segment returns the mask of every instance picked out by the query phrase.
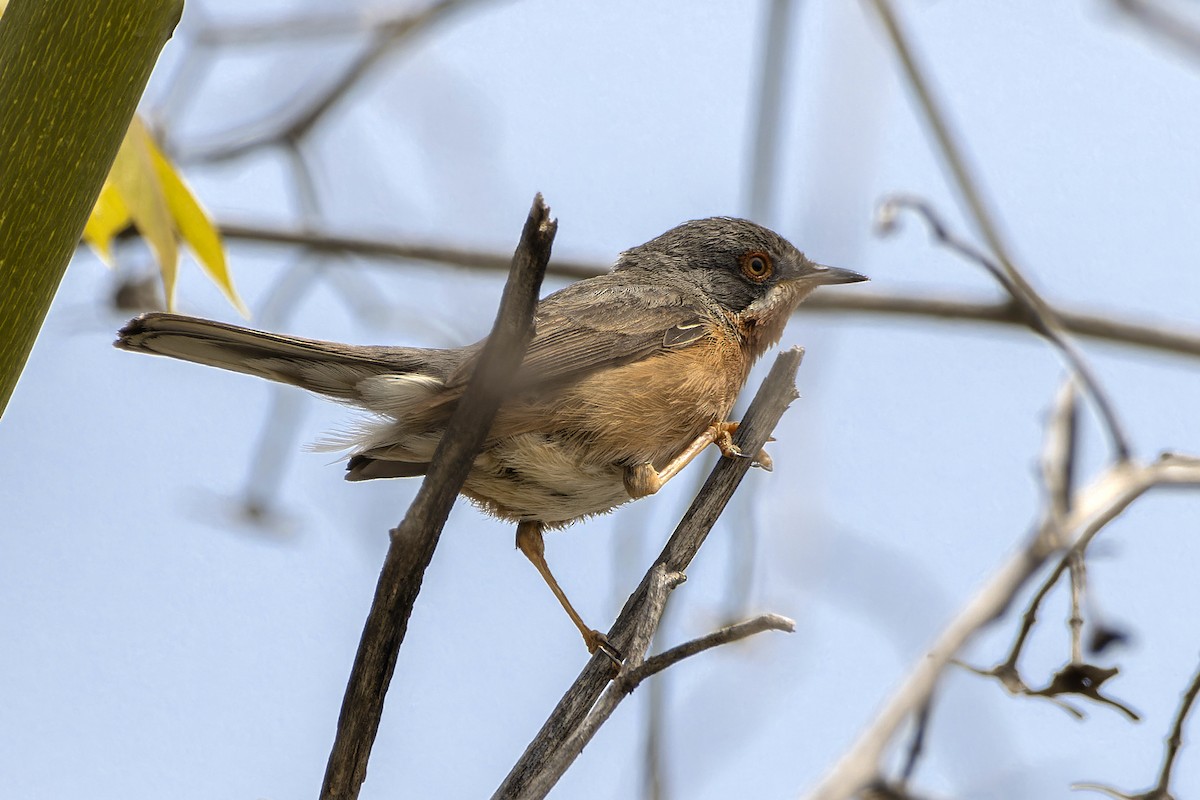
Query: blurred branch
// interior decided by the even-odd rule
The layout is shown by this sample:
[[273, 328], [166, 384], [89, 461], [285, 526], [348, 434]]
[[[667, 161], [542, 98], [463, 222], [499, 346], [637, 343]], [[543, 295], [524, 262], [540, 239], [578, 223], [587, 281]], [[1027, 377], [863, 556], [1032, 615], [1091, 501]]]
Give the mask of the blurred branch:
[[[651, 590], [666, 576], [685, 571], [750, 467], [750, 459], [721, 458], [651, 568], [628, 600], [607, 637], [621, 652], [632, 654], [634, 639], [652, 615], [657, 601]], [[539, 796], [531, 787], [551, 787], [542, 776], [564, 767], [562, 759], [572, 760], [579, 754], [567, 745], [582, 747], [580, 734], [611, 676], [611, 664], [598, 655], [591, 660], [566, 693], [493, 796], [493, 800]], [[744, 452], [757, 452], [764, 444], [790, 402], [798, 396], [794, 383], [795, 375], [803, 356], [803, 349], [793, 348], [780, 354], [747, 411], [734, 437], [736, 445]], [[623, 674], [638, 666], [627, 664]]]
[[365, 779], [368, 760], [381, 717], [383, 704], [415, 600], [448, 514], [487, 434], [509, 379], [521, 361], [532, 332], [532, 320], [557, 227], [539, 193], [534, 200], [515, 253], [497, 317], [465, 393], [458, 402], [415, 499], [399, 526], [391, 532], [391, 540], [346, 690], [321, 793], [322, 800], [356, 798]]
[[[877, 315], [892, 315], [966, 322], [982, 322], [1026, 327], [1028, 323], [1020, 309], [1010, 301], [993, 301], [948, 297], [931, 297], [909, 294], [860, 291], [855, 293], [830, 290], [806, 299], [802, 313], [817, 312], [856, 312]], [[1057, 313], [1065, 328], [1074, 334], [1096, 340], [1190, 357], [1200, 357], [1200, 330], [1187, 331], [1176, 325], [1158, 325], [1146, 322], [1115, 318], [1109, 313], [1057, 308]]]
[[1073, 789], [1094, 791], [1106, 794], [1119, 800], [1173, 800], [1173, 796], [1170, 792], [1170, 783], [1172, 771], [1177, 757], [1182, 745], [1182, 734], [1184, 725], [1196, 698], [1200, 691], [1200, 670], [1198, 670], [1181, 699], [1171, 731], [1166, 740], [1162, 764], [1158, 781], [1154, 787], [1144, 793], [1132, 795], [1102, 784], [1090, 783], [1079, 783], [1072, 785]]
[[[219, 225], [222, 235], [227, 239], [268, 245], [299, 246], [319, 252], [341, 253], [369, 258], [417, 261], [491, 271], [507, 269], [510, 259], [493, 251], [453, 247], [437, 244], [335, 234], [230, 222]], [[981, 322], [1028, 327], [1028, 318], [1012, 300], [995, 301], [859, 291], [845, 292], [830, 289], [807, 298], [800, 313], [823, 312], [854, 312], [878, 315], [896, 315], [968, 322]], [[1143, 322], [1114, 319], [1111, 314], [1075, 310], [1055, 309], [1067, 331], [1094, 339], [1192, 357], [1200, 357], [1200, 330], [1188, 332], [1177, 325], [1159, 326]], [[565, 260], [556, 257], [548, 269], [548, 275], [578, 279], [603, 274], [609, 268], [600, 263]]]
[[[239, 157], [264, 146], [299, 141], [387, 55], [397, 46], [469, 4], [473, 0], [439, 0], [418, 11], [406, 11], [399, 15], [384, 16], [369, 20], [370, 42], [332, 82], [301, 103], [287, 104], [282, 113], [272, 120], [257, 120], [248, 127], [266, 132], [234, 136], [231, 142], [188, 153], [188, 157], [212, 163]], [[346, 25], [353, 27], [363, 27], [363, 17], [351, 18]], [[240, 35], [262, 35], [245, 28]], [[314, 19], [303, 23], [304, 28], [318, 21]], [[219, 37], [223, 34], [219, 31], [207, 37]], [[202, 34], [197, 41], [208, 41]], [[224, 35], [231, 35], [233, 31], [226, 30]]]
[[774, 178], [778, 174], [779, 134], [787, 60], [789, 54], [788, 39], [792, 14], [797, 4], [792, 0], [772, 0], [763, 19], [762, 44], [762, 56], [754, 116], [754, 131], [749, 162], [750, 172], [748, 183], [748, 217], [765, 223], [769, 219], [775, 188]]
[[924, 752], [932, 713], [933, 697], [932, 692], [919, 710], [915, 718], [912, 735], [901, 771], [900, 786], [906, 791], [920, 759]]
[[[1126, 706], [1100, 693], [1103, 683], [1115, 676], [1118, 671], [1084, 663], [1082, 643], [1082, 600], [1084, 557], [1092, 538], [1101, 529], [1096, 527], [1091, 536], [1082, 536], [1072, 544], [1060, 538], [1050, 544], [1067, 550], [1054, 569], [1035, 593], [1022, 616], [1020, 628], [1006, 659], [988, 670], [955, 660], [957, 664], [978, 675], [996, 679], [1010, 694], [1045, 698], [1078, 719], [1084, 718], [1084, 712], [1061, 698], [1065, 694], [1077, 694], [1116, 708], [1135, 720], [1138, 716]], [[1048, 537], [1061, 537], [1066, 529], [1066, 520], [1075, 502], [1074, 478], [1078, 451], [1078, 410], [1074, 380], [1069, 378], [1059, 392], [1048, 425], [1042, 461], [1043, 483], [1046, 489], [1046, 510], [1041, 532]], [[1070, 655], [1066, 665], [1057, 671], [1045, 687], [1033, 689], [1021, 674], [1018, 663], [1032, 629], [1036, 624], [1040, 607], [1051, 590], [1069, 569], [1071, 578]]]
[[1111, 0], [1118, 10], [1150, 32], [1175, 45], [1193, 57], [1200, 57], [1200, 30], [1195, 26], [1194, 21], [1171, 11], [1154, 0]]
[[200, 27], [194, 34], [195, 43], [212, 47], [235, 45], [267, 44], [281, 41], [291, 43], [307, 39], [319, 39], [365, 32], [399, 24], [412, 15], [412, 10], [393, 11], [341, 8], [333, 12], [314, 11], [297, 13], [286, 17], [274, 17], [261, 21], [241, 21], [226, 23], [209, 23]]
[[[1145, 465], [1132, 461], [1118, 461], [1108, 467], [1091, 485], [1077, 493], [1070, 512], [1060, 521], [1047, 514], [1033, 537], [1013, 556], [1004, 563], [946, 627], [857, 740], [808, 796], [812, 800], [841, 800], [878, 781], [881, 756], [905, 719], [917, 714], [930, 695], [942, 671], [981, 628], [1004, 613], [1026, 583], [1048, 559], [1065, 546], [1081, 549], [1105, 526], [1150, 489], [1161, 486], [1200, 487], [1200, 459], [1164, 454], [1158, 461]], [[1077, 670], [1063, 672], [1042, 692], [1048, 696], [1065, 692], [1084, 694], [1132, 713], [1119, 704], [1099, 696], [1099, 684], [1116, 672], [1095, 675]]]
[[1028, 308], [1034, 328], [1055, 343], [1084, 383], [1103, 420], [1117, 459], [1124, 460], [1131, 456], [1128, 440], [1111, 405], [1078, 353], [1066, 338], [1064, 327], [1056, 312], [1037, 292], [1018, 268], [999, 232], [999, 228], [983, 199], [978, 179], [972, 175], [957, 139], [951, 132], [947, 116], [936, 101], [929, 81], [917, 62], [907, 37], [900, 24], [890, 0], [869, 0], [886, 28], [887, 36], [901, 63], [906, 77], [937, 143], [941, 155], [959, 193], [998, 264], [995, 270], [985, 256], [981, 261], [1001, 282], [1014, 301]]
[[[511, 259], [495, 251], [463, 248], [432, 243], [414, 242], [371, 237], [342, 235], [331, 232], [282, 228], [234, 222], [222, 222], [219, 227], [222, 236], [228, 239], [268, 245], [297, 246], [324, 253], [338, 253], [369, 258], [421, 261], [459, 267], [492, 271], [507, 270]], [[608, 268], [601, 264], [569, 261], [556, 257], [546, 273], [573, 278], [593, 277], [607, 272]]]
[[1112, 442], [1117, 459], [1123, 460], [1129, 457], [1130, 451], [1127, 437], [1111, 403], [1085, 359], [1065, 333], [1056, 313], [1048, 304], [1030, 291], [1024, 291], [1011, 277], [1013, 269], [1006, 270], [992, 261], [988, 256], [954, 234], [928, 202], [916, 197], [899, 195], [887, 198], [880, 207], [877, 225], [885, 234], [895, 229], [899, 211], [907, 210], [918, 214], [930, 228], [935, 238], [965, 258], [976, 263], [995, 278], [1019, 309], [1031, 329], [1049, 341], [1058, 351], [1092, 398]]

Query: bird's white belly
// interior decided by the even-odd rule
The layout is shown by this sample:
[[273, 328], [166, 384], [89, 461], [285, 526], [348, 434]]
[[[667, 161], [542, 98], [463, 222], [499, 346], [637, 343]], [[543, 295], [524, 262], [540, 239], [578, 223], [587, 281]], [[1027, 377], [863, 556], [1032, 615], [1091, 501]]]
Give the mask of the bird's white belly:
[[618, 464], [589, 461], [586, 457], [587, 446], [542, 433], [526, 433], [510, 437], [495, 443], [477, 457], [473, 468], [464, 485], [464, 492], [487, 511], [503, 518], [518, 521], [540, 521], [552, 526], [566, 523], [577, 518], [606, 512], [631, 499], [624, 485], [624, 468]]

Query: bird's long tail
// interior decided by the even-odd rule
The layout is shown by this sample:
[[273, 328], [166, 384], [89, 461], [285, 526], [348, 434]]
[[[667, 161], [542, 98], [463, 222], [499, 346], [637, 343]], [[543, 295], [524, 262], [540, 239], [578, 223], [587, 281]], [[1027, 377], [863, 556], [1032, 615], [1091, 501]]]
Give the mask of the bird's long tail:
[[395, 384], [417, 383], [429, 388], [442, 384], [461, 360], [456, 350], [348, 345], [270, 333], [188, 316], [155, 312], [134, 318], [119, 331], [115, 346], [125, 350], [161, 355], [253, 375], [294, 386], [387, 413], [389, 408], [379, 408], [400, 400]]

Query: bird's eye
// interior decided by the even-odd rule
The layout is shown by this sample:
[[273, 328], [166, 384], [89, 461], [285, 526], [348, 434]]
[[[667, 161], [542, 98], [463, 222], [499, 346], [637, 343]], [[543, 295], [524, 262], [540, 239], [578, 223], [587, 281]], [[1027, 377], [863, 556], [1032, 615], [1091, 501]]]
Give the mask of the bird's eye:
[[740, 267], [743, 274], [752, 281], [761, 282], [770, 277], [773, 271], [773, 266], [769, 255], [762, 252], [755, 251], [744, 254], [740, 260]]

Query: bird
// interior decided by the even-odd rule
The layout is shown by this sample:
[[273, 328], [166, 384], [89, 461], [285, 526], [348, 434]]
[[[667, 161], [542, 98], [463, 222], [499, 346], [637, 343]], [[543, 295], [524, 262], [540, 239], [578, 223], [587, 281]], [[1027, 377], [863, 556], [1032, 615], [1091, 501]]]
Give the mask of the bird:
[[[868, 280], [857, 271], [817, 264], [775, 231], [741, 218], [712, 217], [689, 221], [619, 255], [611, 272], [578, 281], [538, 301], [533, 337], [460, 492], [486, 513], [516, 524], [516, 545], [541, 575], [583, 637], [589, 653], [601, 652], [619, 665], [622, 656], [603, 634], [585, 624], [552, 574], [545, 558], [544, 533], [655, 493], [709, 445], [716, 445], [725, 457], [745, 457], [731, 441], [738, 424], [727, 419], [755, 361], [778, 342], [795, 308], [817, 287]], [[152, 312], [134, 318], [119, 331], [116, 348], [171, 357], [292, 385], [365, 410], [371, 417], [339, 443], [349, 452], [345, 478], [352, 481], [421, 476], [426, 472], [445, 427], [471, 376], [484, 342], [447, 349], [343, 344], [271, 333], [174, 313]], [[762, 452], [750, 457], [769, 470], [770, 458]]]

